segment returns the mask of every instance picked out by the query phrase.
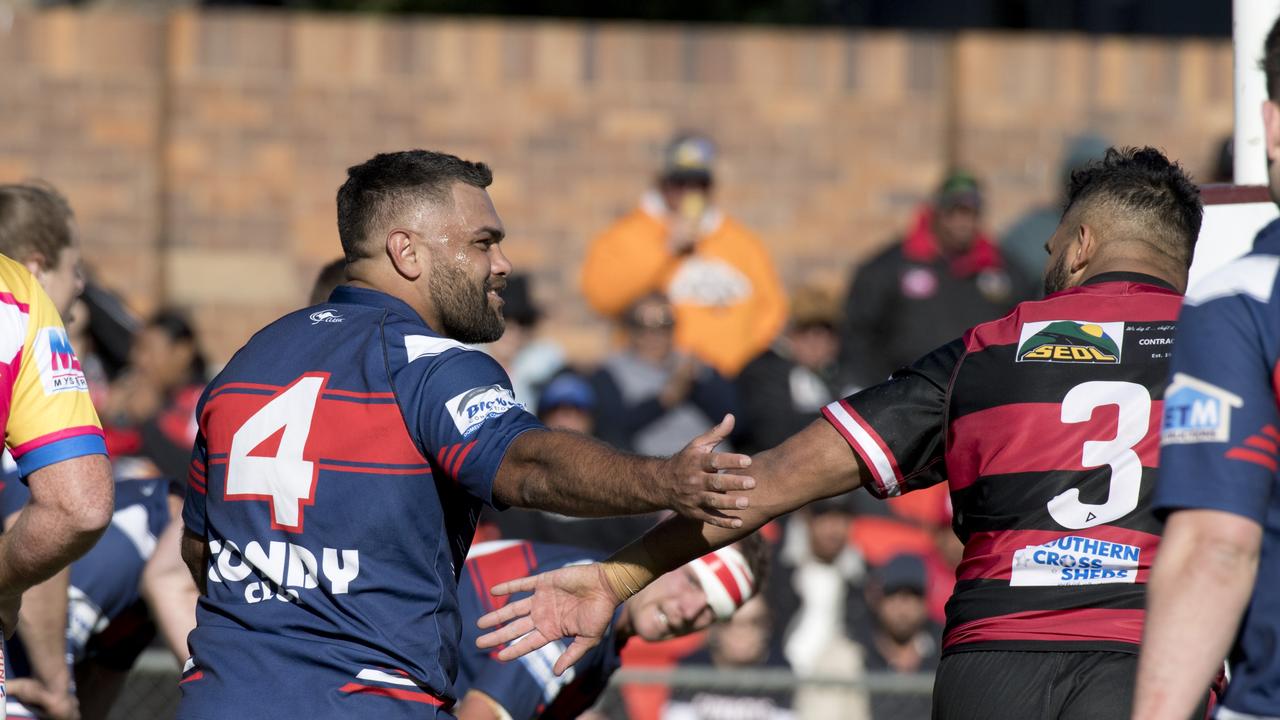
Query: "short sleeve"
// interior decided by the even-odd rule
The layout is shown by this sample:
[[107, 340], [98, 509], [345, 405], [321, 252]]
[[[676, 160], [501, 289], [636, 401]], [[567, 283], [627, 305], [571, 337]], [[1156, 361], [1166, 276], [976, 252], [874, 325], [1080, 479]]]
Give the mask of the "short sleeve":
[[[107, 453], [99, 421], [90, 399], [85, 376], [56, 310], [43, 290], [32, 278], [26, 305], [28, 320], [24, 344], [17, 361], [19, 365], [13, 385], [8, 421], [5, 430], [5, 441], [12, 453], [24, 478], [43, 467], [81, 456]], [[6, 293], [0, 302], [17, 304], [20, 312], [24, 305]]]
[[202, 429], [194, 440], [185, 489], [182, 514], [183, 523], [190, 532], [199, 536], [205, 536], [206, 528], [207, 464], [207, 443]]
[[931, 486], [946, 479], [943, 465], [947, 391], [952, 375], [964, 352], [963, 341], [957, 340], [930, 353], [911, 365], [896, 372], [885, 382], [828, 405], [821, 413], [841, 434], [869, 469], [871, 476], [865, 486], [876, 497], [884, 498]]
[[492, 505], [492, 482], [509, 446], [522, 432], [543, 427], [516, 399], [508, 376], [496, 361], [480, 351], [456, 349], [449, 351], [426, 368], [416, 392], [415, 404], [405, 410], [415, 418], [414, 435], [425, 455], [431, 459], [436, 472], [443, 472], [473, 496]]
[[1172, 360], [1170, 384], [1165, 392], [1161, 441], [1160, 473], [1153, 504], [1161, 514], [1181, 508], [1215, 509], [1237, 514], [1263, 524], [1275, 481], [1280, 442], [1280, 420], [1274, 383], [1275, 357], [1265, 349], [1267, 331], [1265, 318], [1271, 307], [1243, 294], [1214, 299], [1201, 305], [1185, 304], [1179, 319]]

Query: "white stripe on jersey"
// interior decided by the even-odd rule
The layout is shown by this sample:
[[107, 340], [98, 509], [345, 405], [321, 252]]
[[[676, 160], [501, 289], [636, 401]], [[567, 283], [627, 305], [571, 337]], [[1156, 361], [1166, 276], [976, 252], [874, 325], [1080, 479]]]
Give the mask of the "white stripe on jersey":
[[416, 688], [419, 687], [417, 683], [411, 679], [407, 677], [395, 675], [376, 669], [365, 668], [361, 670], [356, 677], [361, 680], [378, 682]]
[[1275, 285], [1277, 274], [1280, 269], [1280, 256], [1268, 255], [1248, 255], [1232, 261], [1214, 271], [1191, 287], [1185, 295], [1184, 305], [1198, 305], [1220, 298], [1243, 294], [1263, 303], [1269, 303]]
[[893, 496], [900, 494], [898, 479], [891, 461], [867, 430], [852, 417], [840, 402], [836, 401], [828, 405], [827, 409], [831, 414], [849, 434], [868, 461], [881, 489], [886, 495]]
[[514, 546], [519, 545], [528, 541], [522, 540], [494, 540], [473, 544], [465, 558], [469, 560], [498, 552]]
[[408, 335], [404, 337], [408, 363], [423, 357], [432, 357], [437, 356], [451, 349], [458, 349], [471, 351], [476, 349], [452, 339], [420, 335]]

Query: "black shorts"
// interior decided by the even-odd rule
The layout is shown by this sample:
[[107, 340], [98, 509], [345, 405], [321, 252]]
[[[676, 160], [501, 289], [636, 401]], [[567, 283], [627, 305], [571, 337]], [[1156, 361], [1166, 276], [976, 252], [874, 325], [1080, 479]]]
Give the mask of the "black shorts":
[[[1132, 708], [1138, 658], [1136, 654], [1100, 651], [1036, 652], [1006, 651], [974, 651], [948, 654], [941, 661], [934, 686], [932, 720], [1129, 720]], [[1205, 717], [1203, 710], [1192, 717]]]

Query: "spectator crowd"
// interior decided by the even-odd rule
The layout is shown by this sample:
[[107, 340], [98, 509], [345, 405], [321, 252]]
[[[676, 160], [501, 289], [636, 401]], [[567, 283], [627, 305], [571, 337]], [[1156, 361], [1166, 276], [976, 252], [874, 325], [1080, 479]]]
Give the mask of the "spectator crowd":
[[[716, 150], [711, 138], [682, 134], [667, 147], [656, 180], [631, 211], [592, 239], [579, 273], [582, 297], [615, 328], [611, 352], [592, 366], [577, 363], [547, 335], [532, 276], [512, 275], [503, 292], [506, 335], [485, 348], [507, 371], [520, 400], [548, 426], [576, 431], [636, 453], [667, 456], [732, 412], [737, 421], [730, 444], [751, 454], [772, 447], [816, 419], [824, 406], [886, 376], [914, 358], [1040, 293], [1038, 275], [1057, 212], [1037, 207], [1011, 228], [1005, 248], [985, 223], [986, 202], [980, 177], [952, 170], [882, 251], [854, 270], [846, 293], [813, 284], [786, 289], [762, 240], [716, 202]], [[210, 374], [195, 328], [180, 309], [162, 309], [141, 321], [81, 269], [80, 252], [92, 259], [92, 245], [81, 248], [71, 210], [53, 188], [36, 185], [0, 186], [0, 251], [24, 263], [54, 292], [80, 296], [65, 321], [105, 429], [117, 480], [117, 527], [127, 549], [84, 558], [71, 570], [71, 629], [87, 637], [76, 668], [79, 708], [50, 699], [73, 685], [47, 668], [34, 646], [10, 667], [11, 675], [30, 679], [10, 690], [11, 712], [24, 700], [48, 717], [106, 717], [134, 658], [153, 639], [183, 660], [195, 594], [176, 555], [180, 511], [196, 424], [195, 405]], [[943, 605], [950, 593], [960, 546], [953, 532], [945, 485], [880, 504], [857, 494], [821, 501], [761, 530], [774, 549], [766, 590], [728, 621], [690, 639], [627, 649], [627, 664], [790, 668], [794, 673], [855, 680], [867, 673], [930, 673], [938, 664]], [[707, 691], [625, 696], [597, 707], [597, 715], [687, 719], [824, 717], [909, 718], [928, 716], [929, 698], [876, 697], [842, 687], [816, 686], [796, 692]], [[613, 551], [659, 519], [654, 516], [584, 520], [535, 511], [487, 512], [476, 539], [518, 538]], [[77, 596], [77, 580], [94, 564], [109, 563], [122, 588], [108, 607]], [[1102, 153], [1106, 142], [1088, 137], [1071, 142], [1064, 155], [1064, 173]], [[343, 277], [340, 260], [323, 270], [309, 302], [320, 305]], [[10, 463], [3, 488], [6, 516], [21, 511], [20, 480]], [[40, 633], [24, 625], [6, 657], [20, 658]], [[32, 245], [22, 239], [59, 232], [65, 235], [51, 245]]]

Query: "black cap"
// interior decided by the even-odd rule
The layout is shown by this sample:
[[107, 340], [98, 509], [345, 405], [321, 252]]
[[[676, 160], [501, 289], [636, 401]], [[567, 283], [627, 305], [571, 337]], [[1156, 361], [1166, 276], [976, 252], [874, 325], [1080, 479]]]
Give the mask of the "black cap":
[[875, 575], [879, 581], [883, 595], [888, 595], [902, 591], [909, 591], [924, 596], [926, 587], [926, 568], [923, 560], [919, 555], [904, 553], [895, 556], [876, 570]]

